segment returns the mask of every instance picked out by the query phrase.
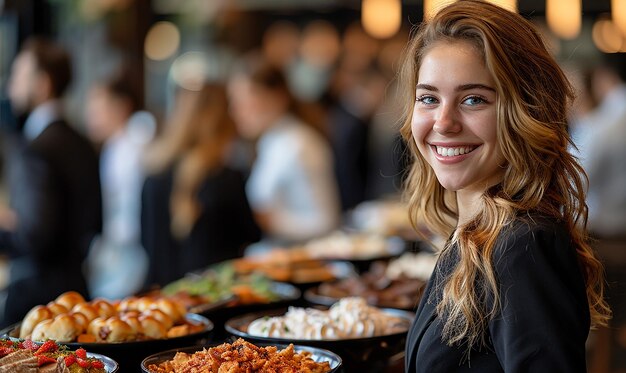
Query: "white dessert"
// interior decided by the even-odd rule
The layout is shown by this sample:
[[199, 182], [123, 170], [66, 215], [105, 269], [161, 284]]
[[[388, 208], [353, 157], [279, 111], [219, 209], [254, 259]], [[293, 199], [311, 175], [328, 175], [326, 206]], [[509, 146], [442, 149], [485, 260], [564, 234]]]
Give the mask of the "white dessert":
[[362, 338], [391, 334], [406, 331], [409, 326], [409, 320], [389, 314], [375, 307], [369, 306], [363, 297], [351, 297], [343, 299], [336, 303], [327, 311], [323, 311], [311, 308], [290, 307], [287, 313], [283, 316], [261, 318], [253, 321], [248, 327], [247, 333], [254, 336], [291, 339], [327, 340]]

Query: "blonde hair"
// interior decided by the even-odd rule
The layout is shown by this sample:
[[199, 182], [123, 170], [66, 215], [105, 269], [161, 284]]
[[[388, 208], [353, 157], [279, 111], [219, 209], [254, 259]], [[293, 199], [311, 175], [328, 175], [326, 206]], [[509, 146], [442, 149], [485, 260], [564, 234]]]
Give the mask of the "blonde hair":
[[[408, 177], [406, 190], [413, 224], [424, 222], [433, 230], [445, 236], [455, 232], [447, 247], [457, 246], [460, 259], [450, 276], [442, 286], [443, 294], [437, 305], [438, 315], [444, 315], [443, 338], [449, 345], [464, 344], [469, 349], [483, 345], [488, 323], [500, 309], [498, 283], [492, 259], [499, 233], [521, 213], [534, 212], [555, 218], [567, 224], [585, 281], [592, 326], [605, 325], [610, 316], [610, 311], [603, 298], [603, 269], [589, 245], [586, 233], [587, 207], [585, 201], [586, 174], [567, 149], [570, 142], [566, 122], [567, 108], [573, 98], [572, 87], [556, 62], [550, 55], [535, 27], [521, 16], [480, 0], [466, 0], [457, 2], [443, 9], [431, 20], [422, 24], [409, 42], [399, 77], [402, 93], [410, 95], [405, 102], [401, 132], [413, 154], [413, 165]], [[436, 43], [458, 41], [470, 43], [482, 54], [486, 67], [494, 78], [497, 92], [497, 138], [506, 162], [503, 181], [488, 189], [481, 198], [482, 210], [467, 223], [456, 227], [458, 216], [455, 193], [444, 189], [438, 181], [432, 169], [420, 154], [412, 137], [411, 124], [417, 78], [421, 60]], [[443, 250], [442, 256], [450, 255], [451, 250]]]
[[235, 128], [227, 110], [227, 99], [224, 87], [216, 84], [207, 84], [199, 91], [181, 91], [178, 97], [177, 106], [162, 135], [147, 149], [145, 161], [147, 171], [152, 174], [165, 171], [169, 167], [173, 167], [173, 184], [170, 200], [171, 232], [175, 238], [182, 239], [188, 236], [196, 221], [202, 212], [202, 207], [197, 198], [198, 190], [206, 177], [222, 165], [226, 148], [235, 135]]

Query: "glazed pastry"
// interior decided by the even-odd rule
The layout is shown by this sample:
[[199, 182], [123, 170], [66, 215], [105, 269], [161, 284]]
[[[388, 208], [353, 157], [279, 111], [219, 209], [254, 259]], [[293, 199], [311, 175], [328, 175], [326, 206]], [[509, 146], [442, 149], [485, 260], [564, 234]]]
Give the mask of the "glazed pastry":
[[81, 334], [85, 332], [86, 332], [87, 328], [88, 328], [89, 322], [88, 318], [83, 314], [78, 312], [72, 312], [68, 314], [68, 315], [72, 317], [76, 323], [80, 326], [81, 331], [80, 332]]
[[139, 298], [131, 297], [124, 299], [114, 304], [104, 299], [97, 299], [87, 303], [78, 293], [68, 292], [58, 297], [57, 301], [51, 302], [46, 306], [38, 306], [31, 309], [22, 322], [20, 333], [21, 338], [31, 337], [35, 340], [40, 341], [51, 339], [62, 342], [98, 343], [102, 342], [109, 343], [149, 339], [159, 339], [188, 334], [199, 330], [200, 326], [191, 324], [185, 321], [186, 310], [177, 302], [167, 299], [157, 299], [146, 297]]
[[111, 317], [117, 315], [117, 311], [115, 307], [109, 302], [107, 300], [101, 299], [97, 299], [91, 302], [91, 304], [97, 312], [100, 317]]
[[98, 310], [94, 308], [91, 304], [87, 303], [82, 303], [74, 306], [71, 311], [75, 313], [80, 313], [84, 315], [87, 319], [90, 322], [96, 318], [99, 317]]
[[136, 334], [137, 335], [142, 335], [144, 334], [144, 330], [140, 321], [139, 320], [139, 313], [137, 312], [128, 312], [119, 317], [121, 318], [120, 319], [127, 323], [133, 330]]
[[47, 305], [48, 309], [52, 312], [54, 318], [55, 317], [63, 313], [67, 313], [69, 310], [68, 308], [60, 304], [53, 302], [49, 302]]
[[110, 343], [131, 341], [137, 339], [137, 334], [130, 325], [118, 317], [114, 316], [107, 319], [102, 318], [98, 318], [92, 321], [88, 329], [89, 334], [95, 335], [97, 342], [106, 342]]
[[28, 312], [23, 321], [20, 329], [19, 338], [23, 339], [28, 338], [31, 334], [35, 326], [40, 322], [44, 320], [52, 318], [53, 316], [52, 312], [45, 306], [39, 305], [33, 308]]
[[139, 318], [139, 320], [143, 329], [143, 334], [147, 337], [153, 339], [162, 339], [167, 337], [168, 329], [164, 327], [164, 325], [154, 318], [154, 317], [142, 314]]
[[45, 320], [36, 325], [32, 333], [32, 339], [36, 341], [44, 341], [50, 339], [60, 342], [69, 342], [73, 341], [82, 333], [83, 329], [79, 323], [73, 317], [68, 314], [60, 315], [52, 319]]
[[174, 325], [174, 321], [164, 312], [159, 309], [150, 309], [142, 313], [142, 315], [150, 316], [154, 318], [160, 322], [164, 327], [165, 329], [169, 329], [173, 327]]
[[154, 308], [158, 309], [162, 311], [170, 317], [173, 321], [175, 323], [179, 322], [185, 318], [186, 311], [181, 305], [174, 301], [165, 298], [161, 298], [156, 301], [156, 305], [149, 308]]
[[118, 312], [137, 311], [134, 307], [135, 302], [138, 298], [134, 296], [130, 296], [123, 299], [119, 302], [117, 306]]
[[82, 295], [77, 292], [73, 291], [69, 291], [62, 294], [56, 298], [55, 302], [62, 305], [69, 310], [72, 309], [75, 305], [86, 302]]

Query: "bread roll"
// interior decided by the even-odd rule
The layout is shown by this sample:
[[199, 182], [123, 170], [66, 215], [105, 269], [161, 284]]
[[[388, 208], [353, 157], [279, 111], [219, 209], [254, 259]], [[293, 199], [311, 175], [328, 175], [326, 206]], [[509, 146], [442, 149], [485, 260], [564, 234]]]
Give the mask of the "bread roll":
[[48, 319], [52, 319], [54, 316], [47, 306], [39, 305], [32, 308], [27, 314], [22, 322], [20, 329], [19, 338], [24, 339], [28, 338], [32, 333], [35, 326], [42, 321]]
[[97, 299], [91, 302], [91, 304], [101, 318], [102, 317], [108, 318], [117, 315], [117, 311], [115, 307], [109, 302], [107, 300], [101, 299]]
[[154, 318], [162, 324], [166, 330], [171, 328], [174, 324], [174, 322], [167, 314], [162, 311], [158, 309], [151, 309], [142, 313], [142, 315], [144, 315], [149, 316]]
[[89, 325], [89, 321], [87, 317], [83, 314], [78, 312], [70, 312], [69, 315], [74, 318], [74, 319], [80, 327], [81, 329], [81, 334], [87, 331], [88, 325]]
[[77, 304], [84, 303], [86, 302], [82, 295], [77, 292], [73, 291], [63, 293], [56, 298], [55, 302], [64, 306], [69, 310], [73, 308]]
[[132, 328], [135, 333], [135, 334], [140, 335], [144, 334], [144, 331], [141, 323], [139, 320], [139, 315], [138, 311], [133, 313], [127, 313], [120, 317], [122, 321], [124, 321]]
[[111, 317], [106, 320], [106, 326], [110, 331], [106, 339], [106, 342], [113, 343], [119, 342], [132, 341], [137, 339], [137, 333], [131, 328], [129, 324], [125, 322], [118, 317]]
[[133, 305], [133, 309], [142, 312], [154, 307], [155, 305], [154, 301], [152, 298], [146, 297], [143, 297], [136, 299]]
[[90, 322], [87, 329], [87, 334], [95, 336], [96, 340], [101, 341], [105, 339], [106, 335], [105, 334], [104, 338], [100, 338], [100, 330], [104, 327], [106, 326], [106, 318], [101, 317], [97, 317]]
[[155, 306], [150, 308], [155, 308], [161, 310], [171, 318], [175, 324], [181, 322], [184, 318], [186, 314], [186, 311], [183, 306], [172, 300], [163, 298], [157, 300]]
[[60, 304], [53, 302], [49, 302], [47, 305], [48, 309], [53, 313], [53, 317], [55, 317], [61, 314], [67, 313], [69, 310], [68, 308], [61, 304]]
[[71, 312], [76, 313], [80, 313], [84, 315], [87, 319], [90, 322], [94, 320], [95, 318], [100, 317], [97, 310], [90, 304], [88, 303], [81, 303], [76, 305], [72, 308]]
[[107, 319], [101, 318], [97, 318], [90, 323], [88, 330], [89, 334], [95, 336], [98, 342], [104, 342], [113, 343], [137, 340], [137, 334], [130, 325], [116, 316]]
[[151, 339], [161, 339], [166, 338], [168, 329], [161, 323], [156, 319], [154, 317], [143, 314], [138, 318], [143, 328], [143, 334], [147, 337]]
[[138, 298], [133, 296], [132, 296], [124, 298], [120, 301], [117, 307], [118, 311], [121, 312], [136, 310], [134, 304]]
[[79, 323], [69, 314], [62, 314], [52, 319], [44, 320], [36, 325], [32, 334], [32, 339], [38, 341], [43, 341], [50, 339], [60, 342], [72, 342], [82, 333], [82, 329]]

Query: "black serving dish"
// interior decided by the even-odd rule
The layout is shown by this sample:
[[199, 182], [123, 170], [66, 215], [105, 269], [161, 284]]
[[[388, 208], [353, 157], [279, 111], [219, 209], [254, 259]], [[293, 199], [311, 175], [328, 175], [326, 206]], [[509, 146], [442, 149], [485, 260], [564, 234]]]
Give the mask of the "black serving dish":
[[[381, 308], [390, 308], [410, 311], [414, 311], [418, 305], [425, 287], [425, 283], [418, 284], [418, 280], [413, 280], [416, 284], [419, 290], [415, 294], [408, 297], [408, 293], [402, 297], [384, 298], [374, 295], [370, 297], [366, 294], [346, 294], [345, 297], [352, 296], [357, 296], [364, 297], [370, 305]], [[308, 289], [304, 292], [303, 299], [310, 304], [314, 305], [331, 306], [340, 300], [341, 298], [331, 296], [320, 293], [320, 285]], [[405, 301], [400, 302], [401, 299]]]
[[407, 251], [409, 244], [404, 240], [399, 237], [394, 236], [386, 237], [387, 245], [387, 251], [374, 255], [369, 255], [351, 256], [349, 255], [325, 256], [318, 258], [323, 260], [342, 261], [349, 262], [353, 267], [357, 274], [361, 274], [368, 271], [373, 262], [379, 261], [387, 262], [400, 256]]
[[[158, 364], [171, 359], [175, 356], [177, 352], [183, 352], [189, 354], [191, 354], [206, 348], [214, 347], [219, 345], [219, 343], [213, 343], [213, 344], [202, 346], [196, 346], [174, 349], [158, 353], [145, 358], [141, 363], [141, 368], [143, 372], [150, 373], [152, 372], [147, 368], [152, 364]], [[328, 361], [331, 368], [331, 373], [341, 372], [342, 360], [338, 355], [330, 351], [323, 349], [306, 346], [294, 345], [294, 350], [299, 353], [305, 351], [311, 353], [311, 358], [317, 362]], [[280, 351], [288, 346], [283, 344], [282, 345], [262, 343], [255, 344], [260, 347], [271, 346], [276, 346]]]
[[[197, 314], [188, 313], [186, 316], [187, 321], [194, 323], [203, 325], [205, 327], [199, 332], [177, 337], [165, 339], [137, 341], [117, 343], [84, 343], [72, 342], [68, 343], [60, 342], [56, 343], [67, 346], [72, 350], [83, 348], [88, 351], [104, 355], [109, 357], [117, 362], [124, 372], [132, 372], [131, 367], [138, 367], [141, 361], [146, 356], [161, 351], [179, 347], [207, 343], [214, 328], [213, 323], [205, 317]], [[0, 336], [8, 338], [16, 339], [19, 334], [21, 322], [0, 330]]]
[[[308, 346], [330, 350], [342, 357], [345, 372], [384, 372], [392, 360], [396, 360], [403, 355], [408, 331], [381, 336], [335, 340], [308, 340], [253, 336], [247, 333], [247, 327], [254, 320], [267, 316], [275, 316], [284, 315], [287, 309], [283, 308], [265, 312], [259, 312], [232, 318], [226, 322], [225, 327], [226, 331], [236, 338], [240, 337], [256, 344], [289, 344]], [[404, 318], [410, 323], [414, 317], [414, 313], [402, 310], [392, 309], [382, 309], [385, 313]]]
[[119, 366], [117, 362], [109, 357], [101, 354], [95, 353], [87, 352], [87, 356], [90, 358], [95, 358], [103, 362], [104, 364], [105, 371], [108, 373], [117, 373], [119, 370]]

